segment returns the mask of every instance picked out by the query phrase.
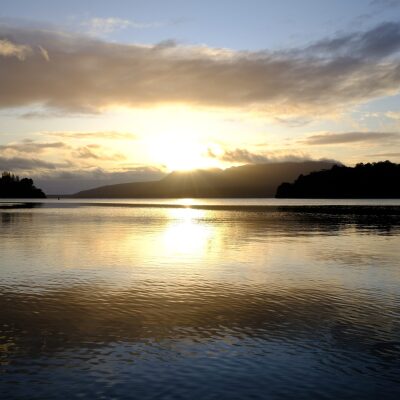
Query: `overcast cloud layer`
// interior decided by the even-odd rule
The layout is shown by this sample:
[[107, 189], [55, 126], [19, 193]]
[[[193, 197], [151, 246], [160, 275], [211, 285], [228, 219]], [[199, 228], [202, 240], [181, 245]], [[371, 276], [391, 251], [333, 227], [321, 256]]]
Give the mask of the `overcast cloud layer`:
[[180, 46], [170, 41], [152, 46], [128, 45], [107, 42], [75, 34], [0, 25], [0, 108], [41, 104], [52, 108], [77, 112], [95, 112], [112, 105], [141, 106], [168, 103], [181, 103], [206, 106], [237, 107], [252, 107], [263, 112], [284, 115], [301, 115], [336, 112], [345, 106], [356, 104], [381, 96], [398, 93], [400, 82], [400, 64], [398, 56], [400, 48], [400, 23], [385, 23], [369, 31], [352, 33], [320, 41], [303, 48], [277, 52], [237, 52], [216, 48]]

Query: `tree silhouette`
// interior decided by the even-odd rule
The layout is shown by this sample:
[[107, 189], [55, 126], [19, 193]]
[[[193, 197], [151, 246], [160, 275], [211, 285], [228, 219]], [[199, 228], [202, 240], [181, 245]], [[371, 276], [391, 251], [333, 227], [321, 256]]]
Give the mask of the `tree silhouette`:
[[6, 171], [2, 173], [0, 180], [0, 198], [44, 198], [46, 197], [42, 190], [34, 186], [32, 178], [25, 178], [21, 179], [16, 175]]
[[314, 172], [304, 176], [300, 175], [294, 183], [282, 183], [277, 190], [276, 197], [281, 198], [400, 198], [400, 164], [391, 163], [389, 160], [384, 162], [370, 163], [365, 164], [361, 163], [357, 164], [354, 168], [344, 166], [334, 165], [331, 169]]

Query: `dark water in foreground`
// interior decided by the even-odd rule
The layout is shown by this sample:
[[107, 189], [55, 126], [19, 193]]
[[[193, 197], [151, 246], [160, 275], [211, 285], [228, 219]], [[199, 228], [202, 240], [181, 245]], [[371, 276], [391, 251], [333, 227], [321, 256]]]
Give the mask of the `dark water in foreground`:
[[0, 206], [0, 397], [31, 399], [115, 398], [151, 399], [296, 399], [307, 398], [330, 399], [397, 399], [400, 395], [400, 207], [264, 207], [180, 208], [78, 205], [50, 202], [39, 207], [14, 209], [11, 204]]

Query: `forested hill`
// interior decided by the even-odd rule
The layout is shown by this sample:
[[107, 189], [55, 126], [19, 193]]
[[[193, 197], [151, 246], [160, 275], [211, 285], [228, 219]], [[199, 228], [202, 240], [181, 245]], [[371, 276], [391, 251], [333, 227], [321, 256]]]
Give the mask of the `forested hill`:
[[278, 188], [276, 195], [279, 198], [400, 198], [400, 164], [392, 163], [389, 161], [375, 163], [357, 164], [354, 168], [342, 166], [334, 166], [328, 170], [313, 172], [307, 175], [301, 175], [292, 183], [282, 183]]
[[106, 186], [84, 191], [78, 193], [73, 197], [88, 198], [171, 198], [194, 197], [212, 197], [217, 198], [240, 197], [274, 197], [280, 182], [293, 180], [300, 174], [304, 174], [314, 171], [329, 168], [335, 163], [328, 161], [307, 161], [305, 162], [286, 162], [263, 164], [255, 164], [229, 168], [225, 170], [216, 169], [206, 170], [198, 170], [183, 172], [174, 172], [159, 181], [143, 182], [136, 182]]
[[21, 179], [17, 176], [8, 172], [3, 172], [0, 178], [0, 198], [44, 198], [46, 197], [42, 190], [34, 186], [33, 180], [29, 178], [25, 178]]

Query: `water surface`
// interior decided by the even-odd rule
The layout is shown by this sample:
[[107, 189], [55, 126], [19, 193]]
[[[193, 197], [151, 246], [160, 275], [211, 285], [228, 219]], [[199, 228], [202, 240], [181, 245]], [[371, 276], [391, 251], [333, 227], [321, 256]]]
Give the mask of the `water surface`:
[[212, 200], [172, 202], [52, 200], [39, 204], [10, 200], [0, 203], [0, 393], [6, 398], [42, 398], [232, 399], [255, 398], [397, 399], [400, 394], [400, 209], [398, 200], [287, 202], [251, 200]]

